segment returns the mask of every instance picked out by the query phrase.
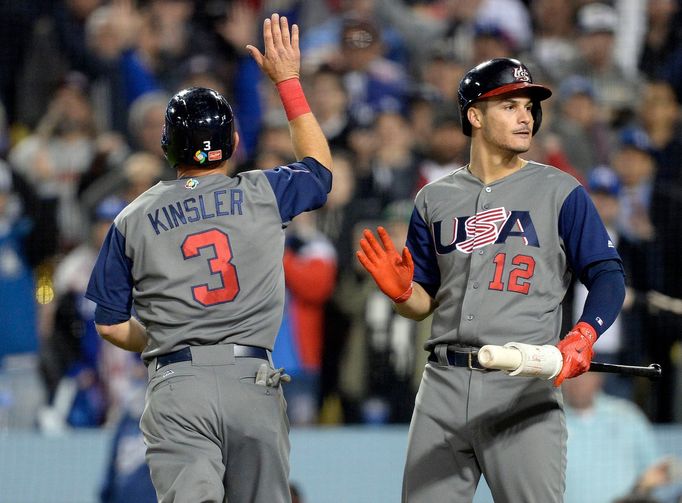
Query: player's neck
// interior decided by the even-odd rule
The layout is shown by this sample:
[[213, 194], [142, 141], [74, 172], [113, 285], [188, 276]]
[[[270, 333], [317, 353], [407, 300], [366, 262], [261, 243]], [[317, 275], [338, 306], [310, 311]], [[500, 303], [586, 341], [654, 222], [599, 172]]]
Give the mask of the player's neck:
[[211, 169], [192, 167], [194, 166], [185, 166], [179, 165], [177, 168], [177, 178], [198, 177], [216, 174], [222, 174], [227, 176], [229, 173], [228, 162], [224, 162]]
[[511, 152], [493, 152], [481, 149], [477, 149], [472, 146], [468, 170], [475, 176], [481, 180], [484, 184], [488, 184], [503, 178], [519, 170], [528, 163], [527, 161], [519, 157], [518, 154]]

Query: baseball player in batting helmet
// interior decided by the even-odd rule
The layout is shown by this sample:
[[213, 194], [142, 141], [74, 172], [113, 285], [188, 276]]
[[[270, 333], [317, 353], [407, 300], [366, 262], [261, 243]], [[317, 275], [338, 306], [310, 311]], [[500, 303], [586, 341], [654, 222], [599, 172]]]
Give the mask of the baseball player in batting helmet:
[[[420, 320], [432, 315], [432, 333], [425, 347], [429, 354], [412, 417], [403, 483], [403, 502], [471, 502], [481, 475], [485, 476], [496, 502], [552, 503], [564, 501], [566, 431], [559, 384], [588, 370], [592, 356], [592, 345], [617, 316], [624, 298], [624, 276], [621, 261], [586, 191], [573, 177], [555, 168], [522, 158], [541, 124], [541, 102], [552, 95], [547, 87], [534, 83], [528, 68], [516, 59], [490, 59], [470, 70], [459, 83], [459, 100], [464, 133], [471, 136], [470, 163], [425, 186], [416, 196], [406, 246], [399, 252], [381, 226], [375, 234], [365, 229], [358, 258], [403, 317]], [[555, 380], [514, 376], [481, 367], [476, 351], [485, 344], [502, 345], [508, 342], [558, 346], [563, 362]], [[580, 321], [560, 341], [561, 302], [574, 274], [590, 289]]]
[[323, 206], [331, 186], [331, 155], [325, 137], [309, 107], [299, 81], [300, 56], [298, 27], [275, 13], [263, 23], [265, 53], [252, 46], [246, 47], [259, 66], [276, 86], [289, 121], [293, 149], [298, 162], [268, 170], [249, 171], [233, 176], [228, 162], [239, 141], [230, 104], [217, 92], [203, 87], [180, 90], [168, 103], [161, 142], [168, 161], [177, 171], [177, 180], [160, 182], [130, 203], [114, 222], [103, 245], [89, 283], [86, 296], [97, 304], [95, 319], [99, 335], [121, 348], [141, 353], [149, 374], [145, 408], [140, 423], [147, 448], [146, 457], [159, 502], [183, 503], [289, 503], [289, 441], [284, 399], [280, 385], [288, 376], [273, 366], [271, 353], [282, 318], [284, 298], [284, 228], [297, 214]]

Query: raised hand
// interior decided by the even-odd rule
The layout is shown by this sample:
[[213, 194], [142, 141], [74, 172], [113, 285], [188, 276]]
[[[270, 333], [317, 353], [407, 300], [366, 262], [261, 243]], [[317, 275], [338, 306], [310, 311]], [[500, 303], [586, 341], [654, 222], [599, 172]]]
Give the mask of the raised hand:
[[396, 250], [388, 232], [380, 225], [377, 229], [381, 243], [377, 240], [371, 231], [366, 228], [363, 232], [363, 237], [360, 241], [361, 250], [356, 253], [358, 260], [362, 265], [372, 276], [382, 292], [394, 301], [398, 303], [406, 301], [412, 293], [412, 282], [414, 271], [414, 264], [409, 250], [405, 247], [400, 255]]
[[296, 24], [292, 25], [290, 32], [288, 19], [276, 13], [269, 18], [265, 19], [263, 24], [264, 54], [258, 49], [250, 44], [246, 48], [262, 70], [275, 84], [293, 78], [299, 78], [300, 69], [299, 29]]

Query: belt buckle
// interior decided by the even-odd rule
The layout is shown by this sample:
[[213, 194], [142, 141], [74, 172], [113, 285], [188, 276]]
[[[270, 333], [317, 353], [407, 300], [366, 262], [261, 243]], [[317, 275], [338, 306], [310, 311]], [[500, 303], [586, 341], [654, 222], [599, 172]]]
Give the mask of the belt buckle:
[[474, 366], [473, 357], [475, 354], [477, 357], [477, 351], [475, 352], [471, 352], [467, 353], [468, 357], [468, 360], [467, 365], [470, 370], [475, 371], [483, 372], [487, 372], [489, 369]]

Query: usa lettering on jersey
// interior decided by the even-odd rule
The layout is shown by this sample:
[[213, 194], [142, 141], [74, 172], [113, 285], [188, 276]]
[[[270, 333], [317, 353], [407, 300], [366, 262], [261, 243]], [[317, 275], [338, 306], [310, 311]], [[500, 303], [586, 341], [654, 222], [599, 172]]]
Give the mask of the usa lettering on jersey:
[[453, 227], [452, 238], [449, 243], [443, 243], [443, 239], [447, 239], [443, 232], [444, 220], [432, 222], [432, 231], [436, 252], [440, 255], [445, 255], [456, 250], [468, 254], [475, 250], [491, 244], [504, 244], [508, 238], [514, 237], [522, 239], [526, 246], [540, 247], [539, 241], [529, 212], [522, 210], [512, 210], [508, 211], [503, 207], [499, 207], [480, 212], [472, 216], [453, 217]]

